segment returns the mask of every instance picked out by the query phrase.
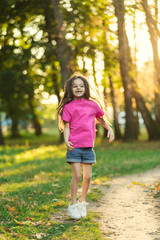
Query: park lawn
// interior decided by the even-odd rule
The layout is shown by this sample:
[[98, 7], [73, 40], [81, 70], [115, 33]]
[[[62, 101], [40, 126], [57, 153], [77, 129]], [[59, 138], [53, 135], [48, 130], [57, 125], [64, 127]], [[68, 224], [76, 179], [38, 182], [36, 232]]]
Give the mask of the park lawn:
[[[100, 216], [95, 213], [89, 213], [87, 217], [78, 221], [69, 219], [63, 222], [61, 215], [66, 209], [70, 201], [70, 197], [69, 192], [71, 176], [72, 176], [70, 165], [65, 163], [65, 155], [66, 149], [64, 144], [59, 145], [23, 146], [7, 146], [0, 149], [0, 213], [0, 235], [1, 239], [77, 239], [104, 239], [103, 235], [99, 230], [97, 221], [95, 219]], [[160, 164], [160, 142], [139, 142], [129, 143], [115, 142], [111, 144], [97, 141], [95, 149], [98, 163], [93, 166], [93, 181], [99, 180], [98, 185], [100, 181], [105, 181], [109, 178], [112, 178], [118, 175], [130, 174], [144, 171]], [[96, 201], [101, 193], [97, 190], [93, 188], [88, 196], [88, 201]]]

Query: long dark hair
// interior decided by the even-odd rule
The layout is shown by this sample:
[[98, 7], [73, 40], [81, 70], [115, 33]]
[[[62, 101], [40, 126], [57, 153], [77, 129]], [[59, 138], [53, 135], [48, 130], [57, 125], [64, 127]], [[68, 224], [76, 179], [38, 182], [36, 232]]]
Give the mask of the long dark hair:
[[64, 106], [72, 101], [74, 98], [72, 91], [72, 85], [73, 81], [77, 79], [81, 79], [83, 81], [85, 89], [85, 92], [83, 98], [87, 99], [88, 100], [93, 100], [98, 103], [100, 107], [104, 110], [104, 108], [101, 103], [101, 100], [98, 99], [98, 97], [95, 97], [91, 96], [90, 92], [90, 88], [89, 84], [87, 80], [84, 76], [77, 72], [76, 71], [66, 82], [64, 88], [64, 95], [59, 105], [56, 110], [58, 110], [58, 126], [61, 132], [63, 132], [64, 128], [64, 123], [62, 119], [61, 119], [63, 112]]

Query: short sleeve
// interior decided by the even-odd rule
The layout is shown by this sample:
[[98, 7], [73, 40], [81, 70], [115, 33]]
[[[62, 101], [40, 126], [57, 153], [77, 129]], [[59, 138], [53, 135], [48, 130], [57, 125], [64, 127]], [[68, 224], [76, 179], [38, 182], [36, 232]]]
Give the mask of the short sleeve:
[[99, 107], [97, 103], [95, 103], [96, 114], [96, 118], [98, 118], [104, 115], [104, 111]]
[[62, 117], [62, 121], [63, 120], [67, 122], [70, 122], [71, 120], [71, 115], [66, 106], [64, 106]]

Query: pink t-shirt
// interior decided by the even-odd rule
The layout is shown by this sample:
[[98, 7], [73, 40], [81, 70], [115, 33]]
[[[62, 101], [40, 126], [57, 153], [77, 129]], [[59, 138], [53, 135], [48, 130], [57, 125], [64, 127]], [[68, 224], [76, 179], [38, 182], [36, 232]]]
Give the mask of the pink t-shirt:
[[62, 119], [63, 120], [70, 123], [70, 134], [69, 141], [73, 143], [73, 146], [77, 148], [86, 147], [92, 147], [94, 146], [95, 134], [95, 118], [98, 118], [104, 115], [104, 113], [101, 108], [100, 108], [96, 102], [82, 98], [83, 99], [73, 100], [69, 103], [65, 105], [63, 110]]

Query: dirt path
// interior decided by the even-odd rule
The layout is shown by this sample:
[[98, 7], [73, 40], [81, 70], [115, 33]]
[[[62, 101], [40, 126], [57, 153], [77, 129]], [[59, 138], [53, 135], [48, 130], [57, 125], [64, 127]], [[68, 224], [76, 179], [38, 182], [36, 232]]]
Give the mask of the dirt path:
[[95, 211], [101, 214], [100, 226], [104, 234], [104, 238], [110, 240], [160, 240], [160, 198], [155, 198], [151, 195], [151, 191], [148, 187], [152, 185], [157, 182], [160, 182], [160, 166], [155, 169], [151, 170], [141, 174], [130, 175], [122, 177], [118, 177], [107, 183], [110, 184], [110, 188], [103, 186], [98, 187], [103, 190], [105, 194], [100, 202], [96, 204], [90, 204], [88, 208], [89, 211]]

